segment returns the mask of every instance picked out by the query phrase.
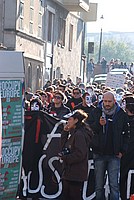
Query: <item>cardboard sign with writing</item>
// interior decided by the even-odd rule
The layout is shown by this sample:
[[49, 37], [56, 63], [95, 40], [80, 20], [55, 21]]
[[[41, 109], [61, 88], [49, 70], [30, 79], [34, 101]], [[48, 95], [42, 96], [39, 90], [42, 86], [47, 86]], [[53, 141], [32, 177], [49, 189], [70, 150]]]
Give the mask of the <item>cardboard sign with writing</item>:
[[108, 73], [107, 76], [106, 83], [106, 87], [115, 88], [121, 88], [119, 87], [123, 88], [124, 86], [125, 80], [125, 76], [122, 74], [114, 74]]

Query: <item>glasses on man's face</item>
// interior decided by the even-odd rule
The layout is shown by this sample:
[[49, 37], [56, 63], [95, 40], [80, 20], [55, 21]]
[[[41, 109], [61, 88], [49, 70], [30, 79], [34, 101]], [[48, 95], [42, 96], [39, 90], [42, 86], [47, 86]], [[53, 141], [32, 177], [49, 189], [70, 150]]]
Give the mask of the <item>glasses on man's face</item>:
[[81, 93], [79, 92], [73, 92], [74, 95], [79, 95]]
[[54, 96], [54, 99], [59, 99], [57, 100], [63, 99], [59, 96]]

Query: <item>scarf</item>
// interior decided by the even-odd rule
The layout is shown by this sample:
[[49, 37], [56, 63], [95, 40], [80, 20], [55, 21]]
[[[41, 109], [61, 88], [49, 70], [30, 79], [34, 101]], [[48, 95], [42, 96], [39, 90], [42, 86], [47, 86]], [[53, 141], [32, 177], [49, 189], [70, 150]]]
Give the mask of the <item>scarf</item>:
[[104, 108], [103, 103], [102, 105], [102, 113], [103, 111], [105, 115], [110, 115], [108, 116], [113, 115], [114, 115], [116, 111], [117, 107], [117, 105], [115, 103], [112, 109], [108, 110]]

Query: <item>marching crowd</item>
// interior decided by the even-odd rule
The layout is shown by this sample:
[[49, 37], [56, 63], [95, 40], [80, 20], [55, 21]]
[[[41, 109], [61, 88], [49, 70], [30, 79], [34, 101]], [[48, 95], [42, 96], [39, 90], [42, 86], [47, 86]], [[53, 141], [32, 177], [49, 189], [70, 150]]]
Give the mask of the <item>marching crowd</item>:
[[[117, 200], [121, 197], [122, 200], [127, 200], [126, 188], [127, 186], [126, 181], [129, 169], [134, 169], [134, 162], [132, 163], [134, 148], [134, 77], [124, 85], [124, 88], [119, 88], [113, 89], [105, 86], [105, 84], [97, 85], [97, 83], [84, 85], [79, 79], [76, 85], [73, 83], [70, 77], [66, 80], [54, 80], [54, 82], [48, 81], [42, 89], [32, 93], [29, 87], [25, 93], [25, 101], [24, 106], [25, 110], [36, 111], [42, 110], [50, 115], [59, 119], [66, 119], [67, 121], [61, 134], [61, 152], [59, 156], [63, 163], [64, 168], [62, 176], [63, 186], [63, 200], [82, 200], [82, 189], [84, 181], [87, 179], [88, 169], [88, 160], [90, 152], [89, 149], [92, 149], [95, 172], [95, 184], [96, 200], [105, 200], [105, 194], [104, 187], [106, 170], [108, 176], [110, 192], [110, 200]], [[127, 166], [125, 173], [123, 170], [126, 164]], [[128, 156], [129, 154], [129, 160], [125, 163]]]

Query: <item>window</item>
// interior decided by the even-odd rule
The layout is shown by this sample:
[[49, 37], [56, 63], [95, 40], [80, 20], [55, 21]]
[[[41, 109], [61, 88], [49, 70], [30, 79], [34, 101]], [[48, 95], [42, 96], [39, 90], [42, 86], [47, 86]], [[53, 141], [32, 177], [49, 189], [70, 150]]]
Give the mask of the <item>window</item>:
[[23, 30], [24, 28], [24, 22], [23, 18], [20, 17], [19, 22], [19, 29]]
[[33, 34], [33, 22], [30, 22], [29, 25], [29, 33]]
[[34, 0], [30, 0], [30, 6], [34, 7]]
[[32, 84], [32, 66], [30, 62], [28, 65], [28, 73], [27, 86], [31, 88]]
[[41, 39], [42, 35], [42, 27], [40, 26], [38, 26], [38, 37], [40, 37]]
[[72, 50], [73, 40], [73, 25], [71, 23], [70, 25], [69, 38], [69, 50], [71, 51]]
[[30, 7], [30, 21], [33, 21], [34, 11], [32, 7]]
[[37, 80], [41, 78], [42, 74], [41, 73], [41, 67], [39, 66], [37, 66]]
[[41, 39], [42, 35], [42, 8], [43, 4], [42, 0], [39, 0], [39, 8], [38, 21], [38, 37], [40, 37]]
[[38, 18], [38, 25], [40, 25], [41, 27], [42, 23], [42, 13], [39, 13]]
[[53, 28], [53, 13], [49, 11], [48, 12], [48, 26], [47, 39], [49, 42], [52, 42]]
[[39, 0], [39, 11], [43, 12], [42, 11], [43, 1], [41, 0]]
[[59, 21], [59, 38], [58, 45], [62, 46], [63, 48], [65, 45], [65, 33], [66, 25], [66, 21], [64, 19], [60, 18]]
[[39, 12], [38, 17], [38, 37], [42, 37], [42, 14], [43, 13]]
[[34, 1], [30, 1], [30, 8], [29, 19], [30, 20], [29, 25], [29, 33], [32, 34], [33, 34], [33, 28], [34, 14], [34, 9], [35, 8], [31, 7], [33, 5]]
[[21, 0], [19, 6], [19, 29], [23, 30], [24, 26], [24, 1]]
[[37, 86], [36, 90], [37, 89], [41, 88], [41, 81], [42, 71], [40, 66], [37, 66], [36, 70], [37, 68], [37, 78], [36, 76], [37, 80], [36, 85]]
[[24, 3], [25, 2], [21, 1], [20, 2], [19, 12], [20, 16], [23, 16], [24, 18]]

